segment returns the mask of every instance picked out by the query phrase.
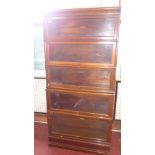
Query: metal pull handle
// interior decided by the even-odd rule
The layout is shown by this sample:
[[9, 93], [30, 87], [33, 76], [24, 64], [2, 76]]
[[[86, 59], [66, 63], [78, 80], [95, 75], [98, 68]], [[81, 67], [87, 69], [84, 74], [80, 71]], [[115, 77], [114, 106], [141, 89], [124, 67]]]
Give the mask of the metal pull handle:
[[80, 120], [85, 120], [85, 118], [80, 118]]

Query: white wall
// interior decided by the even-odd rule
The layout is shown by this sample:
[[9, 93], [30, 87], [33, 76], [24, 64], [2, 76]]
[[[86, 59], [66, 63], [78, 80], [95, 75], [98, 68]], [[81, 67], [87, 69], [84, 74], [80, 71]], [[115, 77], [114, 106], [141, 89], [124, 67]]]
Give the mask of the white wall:
[[155, 118], [155, 56], [155, 17], [155, 5], [153, 0], [122, 0], [122, 10], [121, 14], [122, 18], [120, 39], [121, 45], [120, 47], [122, 60], [122, 91], [121, 89], [122, 97], [122, 111], [121, 115], [122, 125], [122, 142], [122, 150], [121, 154], [124, 155], [151, 155], [155, 154], [154, 142], [155, 136], [155, 124], [154, 126]]

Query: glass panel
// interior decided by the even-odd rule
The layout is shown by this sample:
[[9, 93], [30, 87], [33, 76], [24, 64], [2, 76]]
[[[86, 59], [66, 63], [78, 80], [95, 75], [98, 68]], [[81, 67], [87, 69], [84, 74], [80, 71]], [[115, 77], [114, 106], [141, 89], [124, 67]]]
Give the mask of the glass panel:
[[54, 45], [50, 45], [49, 59], [52, 61], [63, 61], [80, 62], [97, 63], [105, 63], [109, 64], [112, 63], [112, 56], [113, 48], [113, 44], [52, 44]]
[[48, 23], [48, 30], [49, 38], [55, 37], [70, 36], [95, 36], [114, 37], [115, 35], [115, 30], [117, 19], [116, 17], [106, 17], [108, 18], [97, 19], [93, 18], [89, 19], [70, 19], [66, 20], [60, 19], [51, 20], [47, 21]]
[[65, 115], [52, 115], [52, 131], [57, 133], [64, 134], [71, 136], [79, 136], [85, 138], [93, 138], [102, 140], [106, 140], [108, 135], [107, 132], [108, 132], [110, 123], [107, 122], [107, 121], [91, 119], [81, 118], [77, 117], [73, 117]]
[[51, 78], [52, 76], [51, 82], [61, 84], [73, 85], [82, 86], [92, 86], [99, 87], [110, 88], [110, 82], [111, 74], [111, 70], [107, 70], [89, 69], [69, 68], [55, 67], [50, 69]]
[[34, 70], [45, 70], [45, 63], [44, 52], [43, 37], [43, 30], [42, 26], [34, 26], [34, 31], [35, 29], [34, 36]]
[[70, 94], [55, 92], [50, 94], [51, 100], [51, 106], [52, 108], [61, 109], [72, 110], [86, 112], [95, 113], [104, 114], [108, 114], [109, 110], [110, 103], [109, 98], [108, 96], [100, 97], [102, 96], [92, 96], [84, 95], [74, 94]]

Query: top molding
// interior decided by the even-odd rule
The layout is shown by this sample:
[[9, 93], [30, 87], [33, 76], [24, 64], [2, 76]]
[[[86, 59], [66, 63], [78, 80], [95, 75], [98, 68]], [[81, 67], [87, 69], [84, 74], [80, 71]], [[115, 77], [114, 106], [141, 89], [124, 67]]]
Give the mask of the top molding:
[[45, 17], [51, 17], [58, 16], [56, 17], [61, 16], [61, 17], [64, 16], [69, 16], [67, 17], [72, 16], [87, 15], [92, 15], [90, 16], [97, 15], [102, 15], [109, 14], [116, 15], [120, 15], [121, 9], [120, 7], [100, 7], [96, 8], [80, 8], [66, 9], [62, 9], [53, 11], [46, 14]]

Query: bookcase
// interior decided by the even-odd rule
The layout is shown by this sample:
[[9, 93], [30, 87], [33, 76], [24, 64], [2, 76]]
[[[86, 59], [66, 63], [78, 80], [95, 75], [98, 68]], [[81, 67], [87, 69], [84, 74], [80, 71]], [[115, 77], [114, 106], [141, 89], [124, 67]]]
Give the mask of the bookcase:
[[44, 38], [45, 54], [46, 76], [46, 91], [47, 101], [48, 123], [48, 135], [49, 145], [54, 146], [77, 150], [101, 154], [109, 154], [110, 148], [114, 110], [116, 83], [117, 49], [120, 19], [120, 7], [108, 7], [106, 8], [95, 8], [67, 9], [54, 11], [47, 14], [44, 19]]

